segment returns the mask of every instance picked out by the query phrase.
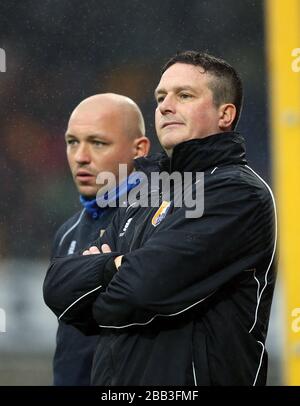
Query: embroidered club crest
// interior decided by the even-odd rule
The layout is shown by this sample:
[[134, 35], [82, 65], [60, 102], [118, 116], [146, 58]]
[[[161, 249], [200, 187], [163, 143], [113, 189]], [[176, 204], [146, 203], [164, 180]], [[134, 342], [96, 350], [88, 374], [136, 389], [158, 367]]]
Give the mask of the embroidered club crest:
[[171, 205], [171, 202], [165, 201], [163, 201], [158, 209], [154, 215], [151, 221], [152, 225], [155, 227], [159, 224], [160, 224], [162, 220], [166, 217], [168, 211]]

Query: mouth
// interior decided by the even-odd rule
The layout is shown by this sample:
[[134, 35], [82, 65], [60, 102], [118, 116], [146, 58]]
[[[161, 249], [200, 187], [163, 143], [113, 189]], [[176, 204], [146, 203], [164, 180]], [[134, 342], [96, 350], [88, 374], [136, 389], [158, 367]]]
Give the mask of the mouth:
[[183, 125], [183, 123], [179, 122], [175, 122], [171, 121], [173, 122], [165, 122], [162, 126], [161, 128], [165, 128], [167, 127], [174, 126]]
[[82, 182], [90, 181], [90, 180], [94, 178], [94, 175], [91, 173], [87, 171], [81, 170], [79, 170], [76, 174], [76, 179]]

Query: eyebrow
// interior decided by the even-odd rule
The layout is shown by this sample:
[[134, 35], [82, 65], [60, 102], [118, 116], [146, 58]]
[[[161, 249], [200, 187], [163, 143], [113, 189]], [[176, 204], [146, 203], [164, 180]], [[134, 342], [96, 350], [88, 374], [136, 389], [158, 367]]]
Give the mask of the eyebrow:
[[[192, 86], [188, 85], [184, 85], [182, 86], [178, 86], [172, 89], [173, 90], [176, 92], [179, 92], [185, 90], [195, 91], [195, 90]], [[168, 91], [164, 88], [157, 88], [154, 93], [154, 97], [156, 97], [160, 94], [166, 94], [167, 92]]]
[[[104, 135], [100, 134], [91, 134], [87, 136], [87, 139], [102, 138], [104, 138]], [[77, 138], [77, 136], [70, 133], [65, 133], [65, 138], [69, 137], [76, 138]]]

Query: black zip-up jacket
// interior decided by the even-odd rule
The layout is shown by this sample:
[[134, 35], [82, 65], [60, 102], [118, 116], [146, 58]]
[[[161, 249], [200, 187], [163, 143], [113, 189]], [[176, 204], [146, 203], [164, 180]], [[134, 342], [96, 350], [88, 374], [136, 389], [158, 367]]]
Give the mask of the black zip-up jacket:
[[[53, 381], [54, 385], [63, 386], [73, 386], [90, 385], [92, 362], [98, 339], [97, 335], [88, 337], [71, 325], [68, 325], [60, 320], [56, 336], [56, 347], [53, 362]], [[97, 239], [110, 223], [113, 217], [116, 212], [116, 208], [106, 208], [102, 213], [100, 217], [94, 218], [84, 209], [76, 214], [62, 225], [57, 232], [53, 244], [51, 257], [64, 256], [72, 254], [77, 251], [85, 248], [91, 242]]]
[[[171, 161], [171, 172], [204, 172], [204, 211], [200, 218], [186, 218], [186, 207], [175, 207], [171, 204], [158, 223], [157, 208], [140, 208], [132, 206], [126, 210], [120, 210], [99, 244], [108, 242], [114, 253], [56, 259], [50, 266], [44, 285], [45, 302], [63, 320], [86, 332], [95, 330], [96, 326], [102, 326], [93, 364], [92, 383], [96, 385], [264, 385], [266, 381], [267, 361], [265, 343], [275, 279], [276, 222], [275, 203], [270, 187], [246, 164], [243, 138], [238, 133], [231, 132], [212, 135], [206, 138], [183, 142], [175, 147]], [[124, 254], [121, 267], [117, 273], [113, 260], [118, 254]]]

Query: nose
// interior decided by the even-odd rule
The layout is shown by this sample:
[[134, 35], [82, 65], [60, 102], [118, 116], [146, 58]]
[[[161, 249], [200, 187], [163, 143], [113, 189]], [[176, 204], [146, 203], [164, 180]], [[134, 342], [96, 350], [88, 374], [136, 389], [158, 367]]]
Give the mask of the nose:
[[76, 151], [75, 155], [75, 159], [76, 163], [83, 165], [84, 164], [88, 164], [91, 162], [91, 158], [89, 148], [89, 146], [84, 143], [80, 143]]
[[173, 96], [171, 95], [167, 95], [163, 98], [165, 99], [161, 102], [160, 103], [158, 107], [162, 115], [165, 115], [169, 113], [175, 113], [176, 109], [175, 108], [175, 101]]

